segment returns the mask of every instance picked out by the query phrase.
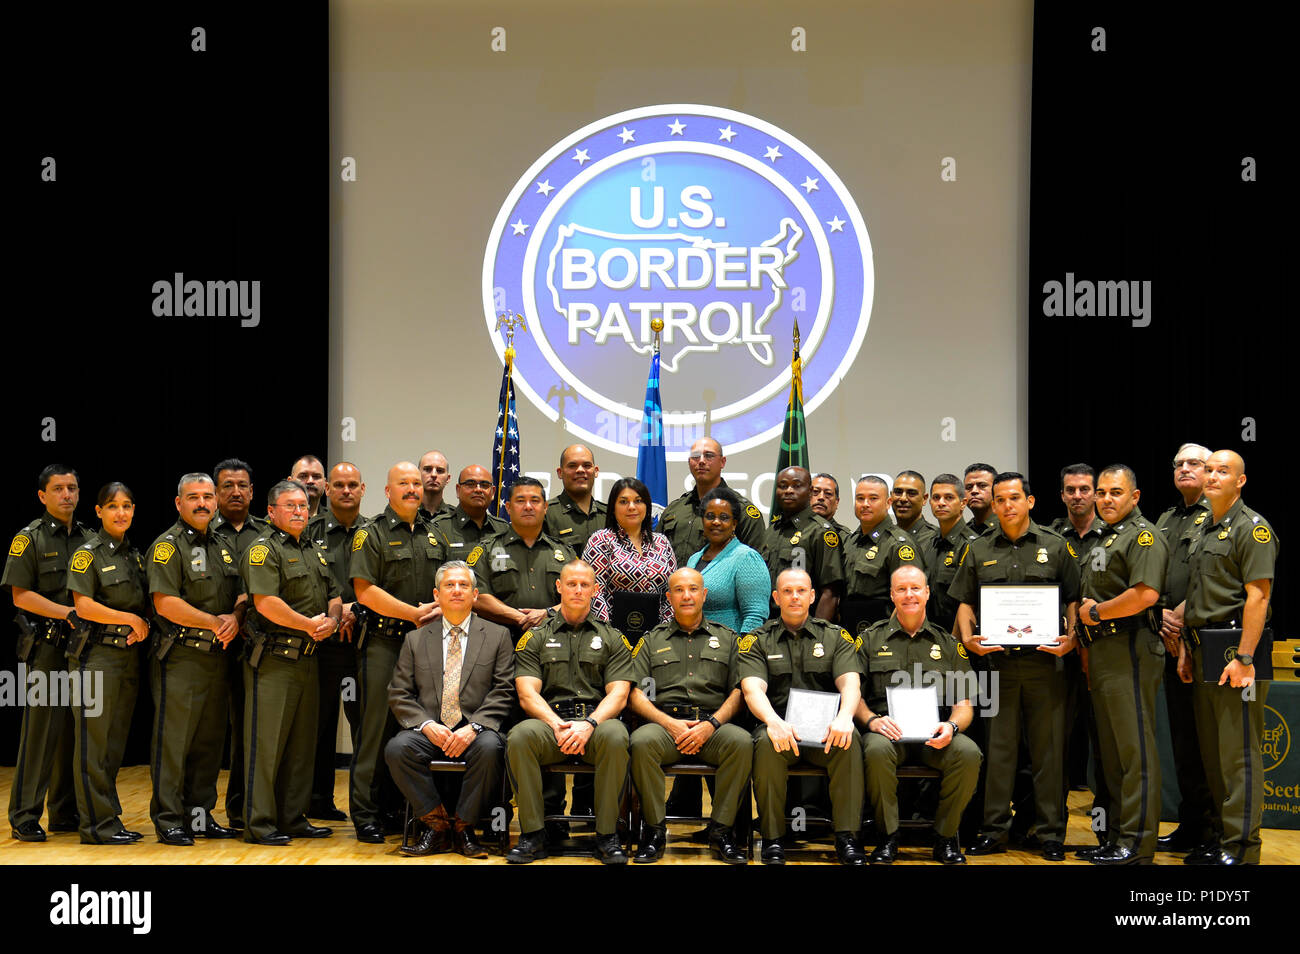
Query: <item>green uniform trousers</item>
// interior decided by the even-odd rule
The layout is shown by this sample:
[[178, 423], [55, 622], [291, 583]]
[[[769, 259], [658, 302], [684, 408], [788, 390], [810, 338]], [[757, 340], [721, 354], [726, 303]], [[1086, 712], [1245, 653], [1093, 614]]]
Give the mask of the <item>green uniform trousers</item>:
[[356, 827], [368, 824], [383, 825], [382, 789], [393, 786], [384, 755], [385, 747], [400, 728], [391, 712], [388, 702], [388, 689], [404, 639], [392, 639], [371, 634], [362, 652], [357, 654], [357, 676], [360, 723], [357, 729], [349, 780], [349, 811]]
[[992, 693], [999, 710], [986, 723], [988, 731], [984, 816], [981, 834], [1006, 839], [1012, 823], [1011, 804], [1022, 726], [1027, 734], [1036, 809], [1035, 832], [1041, 841], [1064, 842], [1066, 827], [1064, 778], [1063, 771], [1066, 686], [1064, 668], [1058, 657], [1033, 648], [1014, 653], [996, 653], [986, 656], [997, 681]]
[[[521, 722], [510, 731], [507, 743], [507, 762], [519, 815], [521, 833], [532, 833], [544, 828], [543, 790], [541, 767], [563, 761], [569, 757], [560, 751], [553, 732], [542, 720], [529, 718]], [[627, 777], [629, 737], [626, 726], [616, 718], [600, 723], [589, 740], [581, 760], [595, 766], [594, 803], [597, 835], [607, 835], [616, 833], [620, 798]]]
[[942, 772], [934, 829], [940, 837], [951, 837], [957, 834], [962, 814], [974, 793], [978, 780], [982, 755], [977, 744], [966, 735], [957, 735], [942, 750], [920, 743], [894, 742], [875, 732], [867, 732], [863, 738], [866, 791], [873, 807], [877, 829], [885, 836], [895, 834], [899, 827], [897, 788], [897, 767], [907, 762], [922, 764]]
[[1154, 859], [1160, 819], [1160, 765], [1155, 736], [1155, 711], [1157, 691], [1164, 674], [1164, 648], [1159, 636], [1144, 627], [1132, 633], [1100, 637], [1089, 647], [1089, 676], [1106, 786], [1111, 798], [1111, 812], [1106, 821], [1109, 842], [1129, 848], [1145, 859]]
[[151, 683], [155, 704], [151, 743], [152, 796], [150, 803], [150, 817], [158, 832], [177, 827], [202, 830], [217, 802], [217, 782], [221, 764], [230, 699], [228, 658], [221, 648], [209, 653], [175, 643], [164, 659], [151, 658]]
[[73, 707], [74, 729], [74, 782], [82, 843], [95, 844], [124, 829], [118, 816], [122, 811], [116, 790], [116, 781], [125, 751], [139, 686], [139, 650], [135, 645], [124, 649], [94, 644], [85, 648], [78, 665], [81, 682], [81, 704]]
[[[48, 799], [49, 825], [70, 828], [77, 824], [77, 810], [73, 779], [74, 724], [72, 710], [66, 705], [55, 705], [49, 689], [59, 681], [57, 674], [67, 672], [66, 655], [47, 642], [38, 638], [26, 664], [28, 676], [39, 671], [46, 692], [41, 705], [27, 705], [22, 709], [20, 736], [8, 813], [11, 825], [16, 827], [26, 822], [39, 822]], [[32, 686], [20, 685], [16, 688], [26, 696]]]
[[244, 752], [247, 764], [245, 841], [253, 842], [279, 831], [290, 836], [307, 828], [318, 713], [319, 681], [315, 656], [302, 656], [295, 662], [266, 653], [255, 670], [245, 662]]
[[1197, 730], [1207, 779], [1211, 791], [1222, 848], [1243, 863], [1258, 864], [1260, 860], [1264, 771], [1261, 744], [1265, 703], [1270, 681], [1254, 684], [1255, 698], [1248, 701], [1242, 697], [1245, 690], [1199, 680], [1202, 669], [1201, 651], [1197, 646], [1192, 657], [1194, 704]]
[[789, 767], [800, 760], [827, 769], [834, 828], [836, 832], [856, 832], [861, 826], [864, 791], [862, 743], [858, 730], [854, 729], [849, 749], [833, 747], [828, 755], [819, 747], [800, 747], [795, 751], [775, 751], [765, 725], [760, 725], [753, 732], [754, 750], [753, 781], [759, 816], [760, 833], [764, 840], [780, 838], [786, 832], [785, 807]]
[[669, 733], [660, 725], [649, 723], [639, 727], [632, 733], [630, 743], [631, 774], [641, 800], [644, 818], [649, 825], [662, 825], [666, 814], [666, 778], [663, 766], [674, 764], [684, 758], [703, 761], [717, 767], [717, 783], [713, 796], [711, 818], [718, 826], [729, 827], [734, 824], [739, 802], [750, 779], [754, 747], [749, 733], [735, 725], [723, 724], [693, 756], [683, 756], [673, 742]]
[[1164, 683], [1166, 706], [1179, 793], [1178, 826], [1193, 837], [1198, 845], [1217, 838], [1213, 801], [1206, 776], [1197, 729], [1193, 699], [1195, 689], [1192, 683], [1183, 683], [1177, 674], [1177, 655], [1166, 652]]
[[229, 771], [225, 796], [225, 807], [229, 826], [243, 828], [245, 815], [245, 784], [247, 776], [244, 743], [245, 682], [244, 669], [244, 648], [247, 640], [241, 633], [230, 644], [224, 652], [228, 667], [230, 747]]

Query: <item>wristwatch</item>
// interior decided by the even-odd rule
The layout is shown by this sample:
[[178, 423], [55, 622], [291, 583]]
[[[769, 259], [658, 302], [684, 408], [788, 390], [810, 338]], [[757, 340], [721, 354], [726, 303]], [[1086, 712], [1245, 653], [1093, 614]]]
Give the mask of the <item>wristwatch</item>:
[[1094, 623], [1101, 623], [1101, 618], [1098, 609], [1098, 604], [1094, 603], [1089, 607], [1089, 613], [1090, 617]]
[[1253, 666], [1253, 655], [1238, 652], [1234, 658], [1244, 666]]
[[951, 727], [953, 736], [960, 734], [960, 729], [956, 722], [950, 720], [947, 724]]
[[712, 715], [710, 715], [704, 720], [711, 725], [715, 731], [719, 730], [721, 727], [721, 723]]
[[588, 716], [583, 720], [591, 725], [594, 731], [598, 727], [598, 723], [596, 721], [593, 717]]
[[482, 731], [484, 731], [484, 726], [478, 723], [474, 722], [470, 722], [469, 725], [477, 734], [481, 734]]

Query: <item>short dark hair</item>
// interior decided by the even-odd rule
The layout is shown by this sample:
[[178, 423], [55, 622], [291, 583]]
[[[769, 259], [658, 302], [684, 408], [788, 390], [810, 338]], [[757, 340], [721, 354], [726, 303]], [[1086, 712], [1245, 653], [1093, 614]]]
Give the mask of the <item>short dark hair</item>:
[[1017, 480], [1021, 482], [1023, 490], [1026, 496], [1032, 495], [1032, 491], [1028, 480], [1021, 473], [1012, 471], [996, 473], [992, 483], [994, 488], [1000, 484]]
[[213, 469], [212, 473], [214, 485], [218, 484], [220, 480], [220, 473], [224, 471], [243, 471], [247, 473], [251, 485], [254, 479], [253, 471], [250, 465], [246, 462], [240, 459], [231, 457], [223, 460], [217, 463]]
[[544, 499], [545, 496], [545, 487], [539, 479], [528, 476], [520, 476], [513, 481], [507, 489], [506, 494], [506, 501], [512, 499], [514, 493], [517, 488], [526, 487], [538, 487]]
[[988, 472], [997, 476], [998, 470], [990, 464], [981, 462], [976, 462], [967, 466], [963, 473], [963, 478], [974, 472]]
[[943, 473], [936, 476], [931, 482], [930, 487], [932, 492], [934, 486], [941, 484], [950, 485], [963, 490], [961, 481], [955, 474], [949, 473]]
[[908, 469], [900, 472], [896, 475], [895, 480], [904, 476], [913, 477], [920, 481], [923, 487], [925, 486], [925, 478], [917, 471]]
[[1121, 473], [1125, 475], [1131, 487], [1136, 489], [1137, 485], [1136, 474], [1132, 468], [1122, 463], [1113, 463], [1105, 467], [1100, 472], [1101, 475], [1112, 473]]
[[1064, 481], [1067, 476], [1088, 476], [1093, 482], [1095, 487], [1097, 473], [1091, 465], [1080, 462], [1063, 467], [1060, 472], [1060, 488], [1063, 492], [1065, 485]]
[[103, 507], [120, 492], [124, 494], [133, 505], [136, 503], [133, 492], [123, 483], [119, 481], [112, 481], [101, 487], [97, 495], [97, 505]]
[[856, 480], [854, 487], [864, 483], [876, 483], [882, 486], [888, 492], [892, 489], [887, 481], [875, 474], [864, 474]]
[[617, 521], [615, 504], [619, 496], [624, 490], [631, 489], [641, 498], [645, 505], [645, 512], [642, 523], [641, 532], [644, 547], [650, 545], [653, 540], [653, 503], [651, 493], [645, 483], [635, 477], [623, 477], [612, 485], [608, 498], [605, 528], [616, 532], [621, 528]]
[[836, 497], [840, 497], [840, 488], [837, 479], [831, 474], [823, 472], [812, 475], [812, 479], [828, 479], [833, 483]]
[[[720, 485], [704, 495], [700, 500], [700, 509], [702, 514], [711, 500], [721, 500], [729, 506], [732, 514], [733, 522], [738, 526], [743, 507], [739, 495], [728, 487]], [[817, 475], [821, 477], [830, 475]]]
[[57, 463], [52, 463], [43, 468], [38, 477], [38, 490], [44, 492], [47, 488], [50, 480], [54, 475], [71, 474], [78, 483], [80, 482], [78, 474], [73, 468]]
[[296, 463], [300, 461], [306, 461], [313, 462], [325, 469], [325, 463], [318, 457], [310, 453], [297, 456], [292, 463]]
[[268, 506], [277, 506], [279, 497], [286, 493], [295, 491], [302, 492], [305, 496], [307, 493], [305, 486], [297, 480], [289, 479], [282, 479], [274, 484], [268, 492], [268, 496], [267, 500]]

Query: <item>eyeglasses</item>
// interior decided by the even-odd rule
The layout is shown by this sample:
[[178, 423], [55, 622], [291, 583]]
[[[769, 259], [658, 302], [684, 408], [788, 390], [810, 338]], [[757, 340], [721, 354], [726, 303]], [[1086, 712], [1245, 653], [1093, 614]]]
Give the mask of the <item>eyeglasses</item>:
[[299, 511], [306, 511], [310, 510], [310, 505], [306, 503], [292, 503], [288, 504], [275, 504], [276, 509], [294, 512]]
[[490, 481], [483, 480], [479, 481], [468, 480], [459, 482], [459, 486], [469, 489], [482, 489], [484, 490], [491, 489], [493, 485]]
[[708, 451], [701, 452], [691, 452], [688, 456], [688, 460], [697, 461], [702, 459], [709, 462], [719, 459], [720, 455], [716, 453]]
[[1190, 458], [1185, 459], [1174, 459], [1173, 466], [1175, 470], [1185, 467], [1192, 468], [1203, 467], [1205, 463], [1203, 459]]

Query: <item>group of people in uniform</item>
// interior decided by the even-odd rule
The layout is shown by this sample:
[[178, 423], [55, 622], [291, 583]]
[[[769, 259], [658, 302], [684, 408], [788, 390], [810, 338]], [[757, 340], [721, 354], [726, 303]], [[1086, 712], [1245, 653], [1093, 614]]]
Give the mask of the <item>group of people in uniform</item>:
[[[503, 767], [513, 790], [521, 835], [506, 860], [522, 864], [548, 855], [547, 819], [557, 798], [542, 768], [572, 758], [591, 764], [596, 858], [615, 865], [629, 861], [616, 826], [627, 778], [640, 796], [645, 827], [632, 861], [655, 863], [667, 850], [666, 767], [687, 759], [715, 767], [707, 842], [720, 861], [745, 864], [736, 823], [752, 783], [764, 864], [786, 861], [789, 769], [802, 763], [824, 768], [836, 856], [842, 864], [892, 863], [899, 855], [898, 767], [911, 763], [937, 770], [933, 859], [949, 865], [966, 861], [957, 834], [967, 813], [979, 824], [968, 854], [1004, 852], [1020, 815], [1034, 820], [1023, 844], [1064, 860], [1069, 744], [1075, 722], [1086, 724], [1095, 762], [1093, 826], [1098, 843], [1077, 853], [1099, 865], [1149, 863], [1157, 850], [1183, 851], [1187, 864], [1258, 863], [1262, 796], [1261, 725], [1267, 683], [1256, 683], [1252, 657], [1266, 633], [1277, 540], [1268, 522], [1241, 501], [1246, 468], [1239, 454], [1185, 444], [1174, 457], [1175, 504], [1153, 522], [1141, 512], [1136, 474], [1127, 466], [1068, 465], [1060, 474], [1066, 516], [1048, 528], [1035, 521], [1029, 479], [976, 462], [957, 475], [865, 475], [853, 485], [854, 527], [838, 525], [839, 482], [796, 466], [777, 473], [772, 518], [725, 486], [723, 447], [706, 437], [690, 449], [695, 486], [668, 506], [651, 532], [648, 493], [634, 481], [619, 481], [608, 505], [592, 496], [599, 471], [588, 447], [566, 447], [556, 472], [564, 490], [548, 502], [541, 482], [524, 476], [504, 491], [506, 520], [491, 513], [495, 484], [484, 466], [459, 471], [455, 506], [443, 498], [452, 471], [438, 450], [388, 470], [383, 513], [361, 517], [365, 486], [357, 466], [304, 456], [267, 493], [267, 520], [253, 514], [252, 468], [234, 457], [177, 482], [177, 521], [143, 551], [129, 541], [135, 498], [120, 482], [99, 491], [96, 532], [76, 521], [77, 472], [54, 463], [37, 480], [43, 514], [13, 537], [3, 577], [18, 611], [20, 659], [30, 672], [104, 679], [102, 713], [78, 703], [25, 708], [9, 813], [14, 838], [42, 842], [44, 808], [52, 831], [79, 830], [83, 843], [129, 844], [142, 836], [124, 829], [115, 785], [143, 665], [154, 695], [151, 817], [160, 843], [181, 846], [214, 837], [277, 845], [333, 833], [310, 819], [334, 820], [334, 733], [341, 699], [353, 737], [348, 803], [358, 841], [383, 844], [405, 800], [425, 826], [403, 853], [486, 856], [476, 829], [500, 831]], [[587, 542], [600, 530], [619, 532], [615, 503], [638, 554], [662, 546], [664, 617], [641, 634], [611, 622]], [[738, 632], [705, 614], [708, 591], [700, 571], [726, 542], [722, 522], [766, 563], [771, 594], [766, 620]], [[1036, 646], [1005, 645], [979, 625], [980, 587], [1008, 583], [1054, 584], [1059, 590], [1060, 632]], [[926, 741], [907, 740], [888, 708], [888, 688], [934, 674], [941, 716]], [[1164, 681], [1182, 802], [1179, 829], [1162, 839], [1154, 707]], [[793, 689], [839, 695], [821, 738], [800, 738], [786, 711]], [[1209, 680], [1201, 643], [1223, 629], [1240, 633], [1231, 659]], [[231, 743], [225, 826], [213, 816], [228, 727]], [[465, 772], [433, 778], [429, 759], [464, 760]], [[874, 851], [861, 847], [864, 800], [874, 823]]]

